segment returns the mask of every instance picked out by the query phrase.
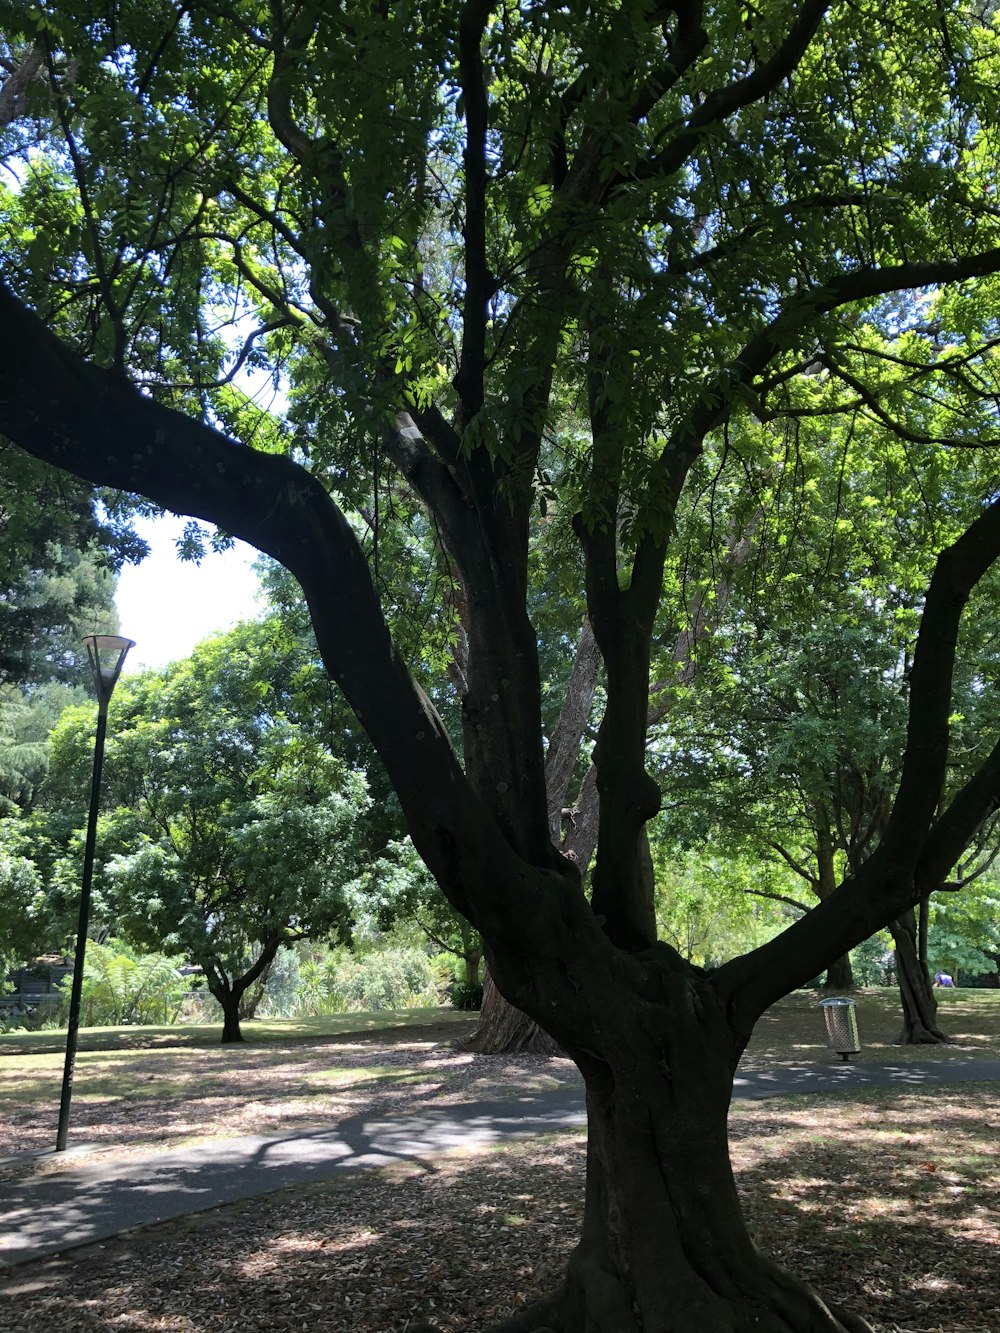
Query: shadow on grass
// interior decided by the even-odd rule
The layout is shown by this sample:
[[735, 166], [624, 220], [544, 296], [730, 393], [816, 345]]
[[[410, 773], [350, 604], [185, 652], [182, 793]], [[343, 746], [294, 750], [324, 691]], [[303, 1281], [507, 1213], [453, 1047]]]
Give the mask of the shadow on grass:
[[[326, 1048], [299, 1048], [261, 1066], [259, 1054], [245, 1049], [194, 1053], [181, 1062], [147, 1052], [142, 1063], [120, 1071], [89, 1067], [86, 1058], [79, 1064], [71, 1120], [71, 1145], [93, 1142], [96, 1147], [122, 1145], [138, 1151], [201, 1135], [307, 1132], [319, 1126], [329, 1126], [366, 1108], [377, 1115], [379, 1106], [393, 1104], [402, 1115], [436, 1112], [450, 1094], [469, 1102], [502, 1096], [514, 1099], [580, 1083], [569, 1061], [540, 1064], [531, 1057], [512, 1057], [500, 1071], [483, 1057], [484, 1076], [477, 1077], [479, 1057], [461, 1056], [446, 1048], [427, 1050], [422, 1042], [391, 1066], [377, 1064], [382, 1044], [371, 1044], [357, 1053], [341, 1050], [334, 1065], [323, 1053]], [[7, 1132], [0, 1135], [8, 1153], [49, 1148], [53, 1139], [61, 1070], [54, 1065], [42, 1075], [5, 1080], [7, 1095], [0, 1097], [0, 1118], [7, 1119]]]
[[[462, 1030], [474, 1026], [478, 1015], [450, 1009], [437, 1008], [387, 1011], [382, 1013], [348, 1013], [318, 1018], [261, 1020], [245, 1020], [242, 1026], [245, 1039], [235, 1049], [275, 1043], [334, 1043], [371, 1040], [373, 1036], [389, 1044], [420, 1039], [437, 1040], [436, 1036], [415, 1037], [415, 1030], [443, 1031], [442, 1040], [455, 1040]], [[81, 1028], [79, 1036], [79, 1051], [132, 1051], [149, 1049], [221, 1047], [222, 1024]], [[0, 1035], [0, 1060], [6, 1056], [57, 1054], [65, 1050], [66, 1030], [58, 1029], [39, 1032], [14, 1032]]]

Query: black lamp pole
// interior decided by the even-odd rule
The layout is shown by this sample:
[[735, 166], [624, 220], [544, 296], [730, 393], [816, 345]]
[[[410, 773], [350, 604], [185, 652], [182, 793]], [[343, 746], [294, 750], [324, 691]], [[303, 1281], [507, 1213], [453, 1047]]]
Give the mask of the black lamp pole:
[[[77, 1044], [96, 837], [96, 832], [109, 702], [121, 672], [126, 656], [134, 641], [118, 636], [94, 635], [84, 639], [95, 683], [99, 707], [91, 783], [89, 811], [81, 886], [81, 893], [69, 1014], [66, 1050], [55, 1151], [64, 1151], [66, 1146]], [[102, 659], [112, 663], [105, 668]]]

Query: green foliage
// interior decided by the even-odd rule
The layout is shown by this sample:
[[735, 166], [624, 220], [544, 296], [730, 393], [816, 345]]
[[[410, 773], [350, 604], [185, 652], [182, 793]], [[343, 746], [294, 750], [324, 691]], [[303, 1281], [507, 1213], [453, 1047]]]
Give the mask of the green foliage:
[[372, 952], [359, 959], [342, 964], [337, 970], [336, 991], [343, 997], [346, 1009], [377, 1012], [382, 1010], [432, 1005], [437, 1003], [433, 971], [425, 953], [415, 949], [389, 949]]
[[[115, 724], [108, 746], [99, 844], [103, 863], [95, 892], [95, 911], [136, 944], [183, 954], [204, 968], [214, 989], [222, 977], [241, 978], [263, 950], [316, 930], [349, 930], [350, 883], [359, 875], [363, 850], [353, 833], [368, 804], [363, 775], [349, 772], [295, 716], [296, 645], [273, 623], [244, 626], [198, 647], [190, 659], [157, 672], [121, 681], [114, 700]], [[60, 807], [78, 810], [91, 741], [92, 720], [87, 709], [69, 709], [52, 734], [46, 811], [39, 821], [64, 848], [53, 860], [53, 887], [78, 878], [79, 833], [66, 834]]]
[[663, 837], [652, 842], [657, 886], [656, 907], [659, 935], [683, 957], [699, 966], [713, 967], [768, 940], [798, 915], [776, 899], [760, 895], [789, 893], [789, 877], [772, 864], [744, 857], [712, 845], [680, 850]]
[[1000, 886], [994, 873], [988, 872], [958, 892], [945, 892], [932, 895], [928, 938], [928, 963], [931, 974], [941, 969], [951, 974], [957, 984], [964, 984], [964, 979], [997, 974], [1000, 955]]
[[309, 955], [301, 960], [298, 967], [298, 982], [287, 1011], [291, 1016], [323, 1016], [347, 1011], [347, 1002], [339, 987], [339, 972], [345, 960], [344, 954], [310, 949]]
[[0, 815], [29, 813], [48, 771], [48, 736], [64, 708], [85, 698], [83, 687], [51, 682], [25, 691], [12, 685], [0, 686]]
[[453, 1008], [463, 1011], [473, 1011], [481, 1009], [483, 997], [483, 987], [482, 983], [471, 984], [463, 980], [455, 979], [446, 987], [450, 1003]]
[[438, 1003], [434, 972], [425, 950], [412, 947], [376, 946], [360, 955], [354, 955], [344, 948], [331, 949], [312, 943], [303, 942], [287, 952], [288, 960], [296, 958], [295, 966], [288, 968], [288, 980], [269, 981], [263, 1012], [293, 1017], [325, 1016], [352, 1011], [376, 1012], [381, 1010], [420, 1007]]
[[20, 571], [16, 580], [4, 587], [0, 603], [0, 679], [35, 685], [54, 680], [70, 683], [90, 680], [82, 639], [86, 633], [117, 631], [117, 618], [113, 603], [114, 579], [107, 555], [93, 545], [82, 554], [73, 548], [50, 541], [38, 552], [35, 562]]
[[[682, 513], [699, 614], [717, 617], [716, 631], [697, 647], [695, 684], [679, 689], [669, 728], [657, 746], [670, 802], [665, 821], [670, 837], [692, 847], [709, 838], [761, 863], [761, 876], [776, 875], [778, 865], [794, 873], [781, 891], [808, 904], [810, 895], [826, 896], [877, 847], [898, 782], [905, 743], [913, 643], [924, 592], [937, 548], [957, 535], [968, 513], [968, 496], [989, 483], [981, 454], [939, 453], [923, 458], [918, 472], [912, 452], [858, 413], [839, 420], [824, 413], [783, 423], [734, 423], [728, 442], [754, 459], [756, 511], [748, 515], [746, 494], [712, 483], [710, 506], [702, 513], [706, 492], [692, 492]], [[988, 578], [978, 591], [963, 629], [954, 687], [949, 784], [957, 788], [981, 756], [981, 738], [997, 728], [995, 639], [996, 581]], [[751, 555], [739, 569], [700, 575], [696, 546], [728, 514], [729, 534], [749, 533]], [[869, 358], [889, 393], [889, 382], [903, 371], [894, 356], [914, 356], [911, 334], [892, 346], [869, 328], [851, 337], [857, 355]], [[827, 372], [811, 376], [795, 389], [804, 412], [831, 406], [842, 390]], [[938, 410], [956, 410], [960, 397], [940, 394]], [[724, 579], [725, 604], [713, 609], [711, 599]]]
[[46, 949], [49, 927], [46, 901], [41, 878], [34, 864], [25, 853], [27, 849], [17, 835], [17, 830], [0, 820], [0, 978], [5, 978], [10, 968], [28, 962]]
[[856, 984], [866, 987], [888, 986], [893, 982], [894, 956], [894, 948], [891, 936], [884, 930], [858, 945], [851, 953], [852, 970]]
[[[169, 1024], [175, 1022], [180, 1012], [187, 989], [187, 982], [179, 970], [183, 961], [181, 957], [137, 952], [122, 941], [112, 939], [106, 944], [88, 940], [81, 994], [81, 1022], [83, 1026], [115, 1026], [123, 1024]], [[72, 978], [66, 978], [61, 986], [64, 996], [64, 1009], [68, 1004]]]

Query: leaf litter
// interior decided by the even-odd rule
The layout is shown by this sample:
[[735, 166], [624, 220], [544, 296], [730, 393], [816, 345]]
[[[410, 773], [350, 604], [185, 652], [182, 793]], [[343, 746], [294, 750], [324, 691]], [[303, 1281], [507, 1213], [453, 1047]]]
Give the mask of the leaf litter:
[[[130, 1333], [209, 1333], [238, 1327], [249, 1330], [323, 1329], [325, 1333], [405, 1333], [429, 1326], [444, 1333], [473, 1333], [553, 1288], [577, 1235], [582, 1210], [583, 1136], [563, 1133], [471, 1154], [457, 1153], [287, 1191], [147, 1228], [60, 1258], [19, 1265], [0, 1285], [1, 1333], [123, 1329]], [[878, 1333], [999, 1333], [1000, 1299], [997, 1290], [1000, 1200], [991, 1085], [967, 1085], [928, 1092], [869, 1090], [860, 1095], [787, 1098], [734, 1106], [731, 1125], [734, 1164], [749, 1224], [761, 1247], [828, 1296], [866, 1315]]]

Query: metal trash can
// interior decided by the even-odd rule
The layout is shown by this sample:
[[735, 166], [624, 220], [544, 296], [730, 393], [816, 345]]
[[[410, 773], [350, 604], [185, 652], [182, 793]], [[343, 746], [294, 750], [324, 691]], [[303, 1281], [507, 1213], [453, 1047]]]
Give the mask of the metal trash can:
[[824, 1012], [828, 1044], [831, 1050], [840, 1054], [843, 1060], [848, 1061], [850, 1054], [860, 1052], [861, 1048], [856, 1017], [856, 1002], [848, 997], [831, 997], [820, 1002]]

